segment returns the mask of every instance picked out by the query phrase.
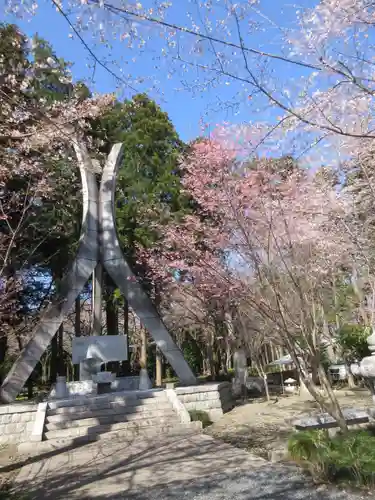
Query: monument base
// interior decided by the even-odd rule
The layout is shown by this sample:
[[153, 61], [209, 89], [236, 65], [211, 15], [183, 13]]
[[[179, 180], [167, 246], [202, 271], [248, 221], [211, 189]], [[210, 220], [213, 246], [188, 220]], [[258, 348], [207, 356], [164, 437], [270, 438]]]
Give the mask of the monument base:
[[103, 383], [98, 383], [97, 386], [97, 394], [104, 394], [113, 392], [111, 389], [111, 382], [107, 382]]
[[[67, 393], [66, 397], [90, 396], [94, 396], [98, 394], [97, 384], [92, 380], [70, 382], [66, 383]], [[127, 377], [119, 377], [110, 383], [110, 392], [133, 391], [139, 390], [140, 380], [140, 376], [131, 376]], [[47, 399], [58, 399], [55, 386], [53, 386]], [[150, 381], [150, 388], [152, 385]]]

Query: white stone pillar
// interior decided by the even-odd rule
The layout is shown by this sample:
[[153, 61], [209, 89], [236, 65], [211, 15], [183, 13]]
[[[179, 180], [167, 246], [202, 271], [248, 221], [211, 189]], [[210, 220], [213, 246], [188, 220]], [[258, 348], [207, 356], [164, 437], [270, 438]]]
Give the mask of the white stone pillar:
[[[367, 341], [371, 355], [366, 357], [362, 359], [359, 370], [361, 375], [372, 383], [374, 388], [375, 378], [375, 329], [373, 328], [372, 334], [368, 337]], [[375, 397], [373, 394], [373, 400], [375, 404]]]

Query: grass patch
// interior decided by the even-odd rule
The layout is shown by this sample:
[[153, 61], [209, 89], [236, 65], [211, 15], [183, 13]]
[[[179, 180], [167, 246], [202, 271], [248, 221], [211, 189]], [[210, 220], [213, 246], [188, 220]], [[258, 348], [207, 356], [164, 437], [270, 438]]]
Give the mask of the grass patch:
[[12, 491], [12, 489], [10, 483], [6, 483], [1, 485], [0, 494], [0, 500], [27, 500], [31, 497], [27, 494], [29, 493], [16, 492]]
[[316, 430], [297, 432], [289, 439], [288, 449], [290, 457], [309, 470], [315, 480], [335, 482], [348, 482], [357, 486], [375, 487], [375, 433], [373, 428], [361, 430], [352, 430], [345, 434], [339, 433], [331, 439], [326, 430]]
[[208, 413], [200, 410], [190, 410], [189, 413], [192, 421], [198, 421], [202, 422], [202, 427], [205, 428], [209, 426], [213, 423], [210, 419]]

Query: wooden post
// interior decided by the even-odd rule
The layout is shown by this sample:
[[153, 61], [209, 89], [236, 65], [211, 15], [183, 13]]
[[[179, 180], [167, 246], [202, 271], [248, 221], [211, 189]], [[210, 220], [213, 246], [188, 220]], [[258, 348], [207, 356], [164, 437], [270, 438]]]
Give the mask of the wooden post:
[[127, 300], [124, 296], [124, 305], [123, 310], [124, 320], [123, 331], [124, 335], [127, 335], [127, 344], [128, 358], [126, 361], [122, 361], [121, 366], [121, 370], [122, 376], [125, 376], [130, 375], [131, 371], [130, 353], [129, 348], [129, 305]]
[[147, 369], [147, 334], [146, 330], [142, 325], [141, 330], [141, 353], [140, 360], [141, 368]]
[[162, 355], [158, 347], [156, 345], [156, 385], [157, 387], [161, 387], [162, 385]]

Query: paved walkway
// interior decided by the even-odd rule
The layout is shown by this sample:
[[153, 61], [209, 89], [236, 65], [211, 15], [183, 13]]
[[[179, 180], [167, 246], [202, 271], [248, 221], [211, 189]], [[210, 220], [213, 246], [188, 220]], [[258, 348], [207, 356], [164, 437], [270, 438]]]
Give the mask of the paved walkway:
[[295, 500], [359, 500], [361, 496], [323, 489], [317, 489], [294, 468], [269, 463], [238, 449], [217, 441], [206, 435], [194, 435], [194, 436], [158, 438], [150, 440], [103, 442], [94, 443], [70, 450], [49, 452], [34, 458], [32, 462], [21, 468], [16, 480], [16, 488], [27, 494], [27, 500], [54, 500], [79, 499], [112, 500], [116, 499], [139, 500]]

